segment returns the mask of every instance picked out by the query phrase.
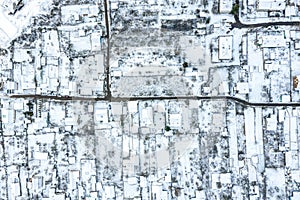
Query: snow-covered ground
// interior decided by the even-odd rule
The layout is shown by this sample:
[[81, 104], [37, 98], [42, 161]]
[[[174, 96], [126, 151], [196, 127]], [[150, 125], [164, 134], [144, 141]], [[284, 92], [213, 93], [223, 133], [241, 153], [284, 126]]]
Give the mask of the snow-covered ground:
[[9, 15], [10, 10], [5, 9], [7, 8], [0, 4], [0, 36], [2, 31], [4, 36], [7, 36], [2, 39], [1, 37], [0, 43], [0, 47], [5, 48], [7, 48], [12, 40], [21, 34], [24, 28], [30, 26], [32, 16], [36, 16], [42, 14], [48, 14], [49, 11], [51, 7], [52, 1], [44, 0], [26, 0], [28, 1], [24, 1], [24, 7], [19, 11], [17, 11], [15, 15]]

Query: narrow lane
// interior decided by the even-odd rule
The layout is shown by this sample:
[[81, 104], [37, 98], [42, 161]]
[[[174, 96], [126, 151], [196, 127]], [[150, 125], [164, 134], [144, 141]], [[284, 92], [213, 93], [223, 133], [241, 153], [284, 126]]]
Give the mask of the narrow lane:
[[105, 98], [106, 100], [110, 100], [112, 96], [111, 94], [110, 85], [110, 30], [109, 13], [109, 5], [108, 0], [104, 0], [104, 4], [105, 18], [106, 29], [107, 49], [105, 58], [106, 58], [105, 66], [106, 72], [106, 90], [107, 94]]
[[[292, 107], [300, 106], [300, 102], [296, 102], [284, 103], [280, 102], [276, 103], [272, 102], [263, 102], [265, 103], [257, 102], [249, 102], [243, 99], [231, 96], [172, 96], [168, 97], [168, 96], [161, 97], [157, 96], [149, 97], [112, 97], [110, 85], [110, 32], [109, 9], [109, 4], [108, 0], [104, 0], [104, 8], [105, 16], [107, 47], [105, 60], [106, 80], [106, 96], [102, 98], [100, 97], [61, 96], [41, 95], [12, 95], [7, 97], [10, 98], [39, 99], [45, 99], [63, 101], [108, 101], [115, 102], [141, 100], [139, 101], [156, 100], [177, 100], [175, 99], [184, 100], [192, 99], [197, 100], [224, 100], [233, 101], [241, 104], [247, 106], [275, 107], [278, 106], [294, 106]], [[247, 24], [243, 24], [240, 20], [238, 15], [234, 15], [234, 16], [236, 22], [232, 24], [232, 28], [252, 28], [274, 26], [278, 25], [291, 26], [299, 26], [300, 22], [275, 22], [267, 23]]]
[[238, 15], [234, 15], [235, 20], [236, 22], [232, 24], [232, 28], [256, 28], [260, 27], [277, 26], [300, 26], [300, 22], [275, 22], [263, 23], [247, 24], [243, 24], [240, 20]]
[[96, 97], [83, 97], [75, 96], [61, 97], [57, 96], [37, 95], [13, 95], [8, 97], [18, 99], [18, 98], [31, 99], [46, 99], [50, 100], [67, 101], [102, 101], [117, 102], [136, 101], [140, 101], [163, 100], [222, 100], [233, 101], [240, 104], [247, 106], [269, 107], [284, 106], [291, 106], [296, 107], [300, 106], [300, 102], [291, 102], [287, 103], [279, 102], [250, 102], [246, 100], [238, 98], [239, 97], [225, 96], [166, 96], [140, 97], [142, 96], [136, 97], [111, 97], [108, 101], [107, 96], [102, 98]]

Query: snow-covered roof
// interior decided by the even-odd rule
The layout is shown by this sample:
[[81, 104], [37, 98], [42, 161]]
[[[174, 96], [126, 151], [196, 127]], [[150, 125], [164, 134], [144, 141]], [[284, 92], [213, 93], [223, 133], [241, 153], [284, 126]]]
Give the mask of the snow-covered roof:
[[286, 39], [285, 39], [283, 34], [279, 35], [266, 35], [262, 36], [262, 47], [286, 47]]
[[275, 11], [284, 10], [286, 6], [285, 0], [258, 0], [257, 3], [257, 8], [258, 10], [262, 10]]
[[141, 118], [141, 126], [148, 126], [153, 124], [153, 109], [152, 107], [149, 107], [142, 109]]
[[180, 128], [182, 121], [181, 123], [182, 119], [182, 118], [181, 114], [177, 113], [179, 114], [171, 114], [169, 115], [170, 127], [173, 128]]
[[219, 59], [222, 60], [228, 60], [232, 59], [233, 55], [232, 55], [233, 38], [232, 36], [220, 36], [219, 39]]
[[48, 153], [40, 152], [34, 152], [34, 159], [39, 160], [47, 160], [48, 156]]
[[249, 93], [249, 83], [247, 82], [239, 82], [238, 84], [237, 82], [236, 90], [241, 94], [245, 94]]
[[127, 103], [128, 107], [128, 111], [131, 113], [136, 113], [137, 111], [137, 101], [128, 101], [128, 105]]
[[227, 13], [231, 12], [232, 8], [233, 2], [232, 0], [220, 0], [219, 3], [219, 12], [222, 13]]

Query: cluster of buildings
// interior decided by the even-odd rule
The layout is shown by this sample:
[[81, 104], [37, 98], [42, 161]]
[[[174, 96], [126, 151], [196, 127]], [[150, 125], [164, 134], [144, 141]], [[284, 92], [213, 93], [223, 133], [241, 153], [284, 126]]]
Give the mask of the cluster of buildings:
[[21, 198], [64, 199], [84, 198], [89, 199], [130, 199], [134, 198], [153, 199], [207, 199], [211, 198], [222, 199], [232, 199], [283, 198], [298, 199], [300, 176], [298, 150], [299, 108], [290, 106], [280, 107], [257, 107], [245, 106], [230, 100], [166, 100], [162, 101], [138, 100], [123, 102], [88, 101], [69, 102], [1, 99], [1, 143], [0, 150], [2, 158], [1, 163], [1, 198], [23, 199]]
[[[112, 199], [137, 198], [137, 197], [162, 199], [180, 195], [185, 193], [195, 198], [195, 188], [192, 183], [187, 183], [193, 175], [193, 168], [189, 162], [192, 151], [198, 151], [198, 122], [189, 120], [198, 116], [198, 102], [194, 100], [190, 101], [155, 101], [101, 102], [85, 101], [72, 102], [33, 100], [17, 99], [19, 100], [1, 99], [1, 157], [1, 167], [4, 168], [1, 184], [1, 199], [20, 199], [24, 198], [41, 199], [76, 199], [80, 198], [93, 199]], [[184, 189], [188, 184], [190, 188]], [[197, 165], [196, 161], [193, 165]]]
[[9, 48], [11, 41], [23, 34], [26, 29], [30, 23], [32, 23], [33, 18], [39, 15], [49, 15], [49, 11], [53, 8], [52, 3], [54, 2], [41, 0], [36, 1], [30, 0], [5, 0], [0, 2], [0, 15], [1, 19], [0, 32], [1, 39], [0, 40], [1, 44], [1, 48]]
[[[243, 198], [248, 199], [295, 199], [299, 198], [299, 156], [297, 152], [299, 148], [298, 140], [299, 118], [299, 109], [294, 107], [258, 107], [244, 106], [233, 102], [215, 101], [204, 101], [199, 112], [199, 116], [203, 116], [199, 121], [199, 127], [207, 127], [206, 129], [200, 128], [200, 141], [201, 147], [200, 162], [202, 162], [202, 174], [203, 190], [199, 193], [202, 195], [200, 199], [205, 199], [214, 197], [216, 199], [239, 199]], [[210, 117], [204, 115], [209, 109]]]
[[240, 43], [241, 61], [241, 65], [242, 69], [238, 72], [236, 77], [232, 76], [233, 85], [235, 85], [235, 91], [233, 91], [234, 95], [248, 100], [251, 102], [297, 102], [299, 96], [297, 86], [294, 82], [300, 71], [295, 66], [298, 62], [299, 53], [297, 49], [297, 30], [293, 30], [271, 29], [272, 30], [265, 31], [249, 32], [241, 37], [242, 42]]
[[240, 6], [241, 19], [246, 23], [260, 22], [289, 21], [298, 21], [300, 16], [299, 15], [299, 7], [300, 5], [298, 1], [289, 1], [287, 2], [283, 0], [251, 0], [249, 1], [242, 1], [242, 3]]
[[266, 102], [281, 102], [286, 103], [299, 101], [299, 91], [298, 84], [299, 70], [297, 66], [299, 63], [299, 53], [298, 48], [299, 32], [296, 28], [286, 29], [279, 27], [269, 27], [271, 28], [250, 31], [244, 30], [237, 32], [232, 32], [236, 35], [229, 35], [216, 37], [212, 37], [210, 45], [211, 57], [210, 59], [211, 63], [209, 73], [209, 81], [201, 84], [200, 95], [220, 95], [229, 95], [244, 99], [253, 103]]
[[[205, 0], [156, 0], [64, 1], [58, 2], [5, 0], [0, 5], [0, 45], [0, 91], [0, 199], [162, 199], [190, 199], [194, 200], [217, 199], [300, 199], [299, 142], [300, 109], [288, 103], [299, 101], [300, 59], [300, 32], [297, 27], [273, 26], [248, 29], [238, 23], [254, 23], [270, 22], [274, 19], [290, 22], [298, 19], [298, 1], [267, 0], [251, 1], [241, 1], [239, 6], [232, 0], [209, 1]], [[34, 5], [39, 5], [39, 11], [17, 22]], [[40, 15], [46, 7], [53, 14]], [[24, 29], [22, 23], [26, 25], [25, 21], [31, 24]], [[238, 14], [241, 22], [235, 22]], [[273, 106], [274, 102], [283, 106]]]
[[[298, 71], [296, 66], [298, 62], [297, 28], [287, 30], [281, 27], [274, 27], [250, 30], [246, 29], [232, 29], [233, 17], [232, 12], [219, 11], [215, 13], [209, 10], [216, 6], [215, 3], [202, 4], [197, 7], [193, 4], [167, 3], [163, 4], [159, 1], [153, 1], [153, 9], [162, 14], [153, 14], [151, 19], [155, 18], [158, 25], [153, 27], [137, 22], [142, 27], [125, 27], [118, 29], [117, 23], [127, 21], [119, 16], [129, 17], [125, 12], [140, 12], [145, 11], [145, 1], [130, 3], [124, 1], [112, 2], [112, 38], [111, 81], [112, 94], [119, 97], [148, 96], [233, 96], [254, 102], [288, 102], [297, 101], [298, 97], [297, 81]], [[190, 27], [188, 31], [172, 29], [161, 21], [165, 16], [164, 12], [158, 9], [165, 6], [172, 5], [179, 8], [178, 4], [183, 12], [169, 14], [171, 20], [180, 20], [184, 22], [186, 18], [184, 14], [188, 9], [195, 9], [194, 14], [197, 20], [196, 26]], [[206, 19], [211, 18], [208, 24], [197, 16], [206, 12]], [[218, 7], [225, 6], [226, 2], [218, 1]], [[143, 15], [139, 20], [146, 21], [148, 15]], [[174, 38], [175, 39], [168, 42], [168, 38]], [[233, 5], [231, 1], [226, 3]]]
[[99, 97], [104, 95], [104, 78], [105, 80], [104, 69], [103, 37], [104, 31], [103, 20], [102, 15], [98, 14], [102, 11], [101, 5], [98, 4], [88, 5], [67, 5], [61, 6], [61, 26], [51, 29], [42, 26], [38, 28], [33, 26], [29, 31], [27, 37], [34, 37], [29, 46], [20, 39], [13, 41], [11, 50], [6, 56], [6, 63], [1, 64], [1, 73], [2, 89], [4, 93], [9, 95], [18, 94], [45, 95], [66, 96], [80, 96]]

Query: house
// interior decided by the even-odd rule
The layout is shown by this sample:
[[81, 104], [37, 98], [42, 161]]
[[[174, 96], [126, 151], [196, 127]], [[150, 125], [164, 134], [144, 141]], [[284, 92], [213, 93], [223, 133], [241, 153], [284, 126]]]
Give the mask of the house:
[[232, 9], [233, 1], [234, 0], [219, 0], [219, 12], [222, 13], [230, 13]]
[[226, 81], [224, 81], [219, 84], [219, 88], [218, 89], [220, 94], [228, 94], [229, 92], [229, 83]]
[[269, 116], [271, 117], [266, 118], [266, 122], [267, 128], [266, 126], [267, 130], [273, 131], [276, 131], [277, 127], [277, 119], [276, 115], [272, 114], [272, 115]]
[[266, 48], [284, 47], [286, 47], [286, 40], [284, 34], [284, 32], [280, 33], [282, 34], [274, 35], [264, 35], [259, 38], [263, 41], [262, 42], [261, 47]]
[[257, 10], [260, 11], [278, 11], [285, 10], [286, 6], [286, 1], [284, 0], [258, 0], [257, 3]]
[[98, 123], [108, 123], [108, 114], [107, 105], [104, 103], [95, 103], [94, 108], [95, 122]]
[[231, 174], [229, 173], [212, 173], [211, 176], [211, 185], [213, 190], [216, 190], [220, 188], [221, 184], [231, 184], [232, 180], [231, 179]]
[[99, 10], [98, 5], [86, 4], [82, 4], [80, 5], [72, 5], [62, 6], [61, 8], [62, 20], [63, 24], [75, 24], [82, 21], [83, 22], [87, 23], [90, 22], [95, 22], [96, 18], [98, 15]]
[[168, 191], [163, 190], [163, 187], [161, 183], [154, 182], [151, 186], [152, 191], [152, 195], [153, 195], [151, 199], [159, 199], [157, 200], [169, 199]]
[[173, 113], [175, 114], [169, 114], [169, 124], [171, 129], [177, 129], [181, 127], [182, 122], [182, 118], [181, 114], [177, 113]]
[[10, 166], [12, 167], [8, 167], [8, 174], [9, 172], [7, 179], [8, 183], [7, 188], [8, 186], [9, 197], [16, 199], [17, 199], [16, 197], [20, 196], [22, 191], [21, 192], [20, 183], [20, 179], [18, 171], [15, 166]]
[[91, 51], [100, 51], [101, 47], [101, 43], [100, 38], [102, 34], [101, 30], [100, 32], [93, 33], [90, 35], [91, 45]]
[[117, 10], [119, 7], [118, 2], [111, 2], [110, 4], [111, 10]]
[[274, 194], [274, 190], [271, 190], [271, 188], [273, 188], [277, 187], [277, 189], [278, 193], [285, 194], [286, 190], [285, 183], [286, 179], [285, 178], [285, 169], [283, 168], [266, 168], [265, 172], [266, 178], [266, 198], [271, 200]]
[[131, 184], [128, 182], [124, 181], [124, 198], [127, 199], [135, 199], [140, 196], [139, 194], [139, 190], [138, 186], [139, 188], [138, 184]]
[[128, 101], [127, 104], [128, 108], [128, 112], [131, 113], [136, 113], [138, 110], [138, 102], [136, 101]]
[[147, 108], [143, 108], [142, 111], [141, 115], [140, 118], [141, 116], [141, 120], [140, 122], [142, 127], [145, 126], [149, 126], [153, 124], [153, 108], [151, 107], [145, 107]]
[[3, 109], [1, 110], [2, 118], [1, 116], [2, 120], [2, 123], [5, 124], [13, 123], [14, 122], [13, 117], [14, 119], [14, 114], [13, 110], [7, 109]]
[[278, 122], [280, 123], [284, 121], [285, 117], [285, 110], [280, 109], [279, 111], [278, 109]]
[[289, 130], [290, 136], [290, 142], [291, 150], [293, 150], [297, 151], [298, 149], [298, 142], [297, 125], [297, 117], [290, 117], [289, 120], [290, 132]]
[[227, 35], [229, 36], [219, 36], [218, 42], [219, 50], [218, 54], [219, 60], [231, 60], [233, 57], [233, 36], [231, 35]]
[[65, 199], [65, 194], [63, 193], [57, 193], [55, 190], [55, 188], [50, 188], [49, 191], [49, 198], [47, 197], [43, 197], [43, 200], [48, 200], [46, 199], [52, 200], [50, 199], [61, 200], [65, 200], [66, 198]]
[[[290, 167], [290, 169], [294, 170], [298, 170], [299, 168], [299, 160], [298, 151], [296, 150], [294, 151], [287, 151], [285, 154], [285, 165], [286, 167]], [[298, 175], [299, 177], [299, 174]]]
[[294, 191], [292, 197], [290, 197], [290, 200], [296, 200], [300, 199], [300, 192], [298, 191]]
[[35, 151], [34, 154], [34, 159], [37, 160], [47, 160], [48, 158], [48, 153], [43, 152], [39, 152]]
[[13, 81], [7, 81], [6, 84], [6, 88], [8, 91], [12, 91], [12, 92], [17, 89], [18, 89], [17, 83]]
[[96, 175], [96, 169], [95, 160], [89, 159], [82, 159], [80, 163], [81, 165], [81, 177], [80, 177], [82, 182], [85, 182], [91, 184], [91, 180], [90, 182], [91, 177]]
[[19, 63], [27, 61], [29, 62], [33, 60], [32, 59], [30, 55], [30, 50], [28, 49], [15, 49], [14, 52], [13, 57], [13, 61], [16, 62], [21, 62]]
[[273, 71], [277, 71], [276, 72], [281, 68], [281, 65], [273, 61], [267, 61], [267, 59], [264, 63], [264, 69], [269, 73]]
[[48, 56], [52, 56], [59, 57], [60, 53], [59, 46], [59, 39], [58, 32], [54, 30], [50, 30], [52, 31], [48, 31], [44, 33], [43, 34], [43, 51], [43, 55]]
[[108, 199], [114, 199], [115, 197], [115, 191], [114, 186], [111, 186], [107, 185], [105, 186], [104, 187], [104, 196]]
[[123, 107], [121, 103], [117, 102], [113, 102], [112, 104], [111, 102], [111, 111], [112, 115], [116, 115], [118, 116], [122, 115], [123, 111]]
[[249, 83], [247, 82], [238, 82], [236, 86], [236, 92], [238, 92], [240, 94], [248, 94], [249, 92]]
[[80, 171], [78, 170], [70, 170], [69, 173], [69, 186], [67, 186], [71, 189], [75, 189], [77, 188], [77, 184], [79, 184], [80, 178]]

